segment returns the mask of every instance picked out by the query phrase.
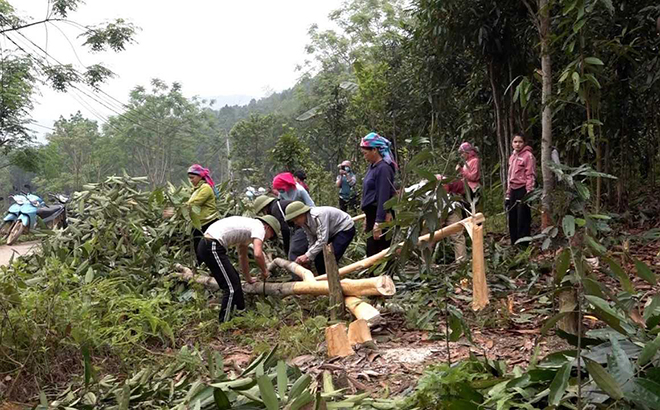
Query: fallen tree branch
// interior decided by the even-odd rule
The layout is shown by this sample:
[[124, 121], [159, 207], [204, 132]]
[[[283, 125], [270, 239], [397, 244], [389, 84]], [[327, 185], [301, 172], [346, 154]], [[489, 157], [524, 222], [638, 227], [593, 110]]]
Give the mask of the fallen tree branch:
[[[418, 237], [417, 245], [419, 246], [425, 243], [431, 243], [436, 242], [444, 238], [457, 233], [462, 232], [464, 228], [463, 223], [467, 220], [476, 225], [485, 221], [483, 214], [479, 213], [470, 218], [454, 223], [434, 232], [433, 235], [429, 234]], [[372, 256], [339, 269], [339, 275], [344, 276], [353, 272], [367, 269], [375, 264], [387, 255], [393, 247], [390, 247]], [[323, 281], [327, 280], [327, 275], [321, 275], [316, 277], [316, 281]], [[402, 242], [394, 246], [403, 246], [404, 242]]]

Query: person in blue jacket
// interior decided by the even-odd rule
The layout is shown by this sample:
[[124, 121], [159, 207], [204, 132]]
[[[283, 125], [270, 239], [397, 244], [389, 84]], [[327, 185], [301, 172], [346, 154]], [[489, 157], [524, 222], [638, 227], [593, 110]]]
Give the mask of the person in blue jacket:
[[393, 216], [392, 212], [385, 209], [384, 204], [395, 195], [394, 175], [398, 166], [392, 157], [391, 148], [391, 142], [375, 133], [370, 133], [361, 140], [360, 147], [364, 158], [370, 164], [363, 180], [361, 207], [366, 216], [365, 232], [371, 233], [367, 240], [367, 256], [373, 255], [389, 247], [392, 239], [387, 239], [381, 225], [392, 220]]

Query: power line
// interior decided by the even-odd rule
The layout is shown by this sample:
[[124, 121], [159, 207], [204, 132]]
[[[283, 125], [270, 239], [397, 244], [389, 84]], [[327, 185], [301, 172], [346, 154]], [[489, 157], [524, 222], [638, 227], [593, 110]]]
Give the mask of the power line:
[[[155, 133], [160, 134], [160, 131], [151, 128], [139, 122], [137, 118], [132, 117], [126, 112], [119, 112], [118, 109], [130, 110], [133, 108], [123, 103], [98, 87], [93, 87], [91, 93], [82, 89], [75, 84], [68, 84], [73, 88], [117, 115], [118, 117], [123, 118], [134, 125]], [[59, 65], [64, 65], [22, 33], [16, 32], [22, 37], [30, 43], [34, 47], [43, 53], [47, 64], [49, 58]], [[199, 131], [190, 129], [190, 127], [184, 128], [184, 126], [189, 126], [189, 121], [182, 121], [172, 132], [184, 131], [193, 137], [199, 135]], [[5, 33], [1, 33], [10, 41], [39, 64], [43, 66], [41, 58], [34, 55], [19, 45]], [[151, 117], [140, 111], [136, 111], [130, 114], [142, 116], [145, 119], [161, 124], [168, 128], [173, 127], [169, 124], [165, 124], [159, 118]], [[108, 124], [108, 121], [101, 116], [97, 112], [92, 112], [93, 115], [100, 119], [103, 123]], [[99, 92], [108, 98], [99, 97], [95, 96], [93, 92]], [[73, 69], [77, 75], [81, 75], [80, 71]], [[90, 106], [86, 109], [93, 111]], [[108, 101], [109, 97], [112, 101]], [[148, 107], [144, 107], [149, 111]]]

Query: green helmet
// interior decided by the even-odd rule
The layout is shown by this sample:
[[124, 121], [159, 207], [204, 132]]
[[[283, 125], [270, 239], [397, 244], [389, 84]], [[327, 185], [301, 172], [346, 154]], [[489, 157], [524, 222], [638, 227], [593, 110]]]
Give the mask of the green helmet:
[[287, 206], [285, 212], [286, 212], [285, 219], [286, 221], [290, 221], [296, 217], [305, 213], [309, 211], [311, 208], [303, 203], [299, 201], [294, 201]]
[[255, 214], [259, 214], [264, 208], [272, 202], [276, 200], [274, 197], [266, 195], [262, 195], [262, 196], [257, 197], [254, 202], [253, 209], [255, 213]]
[[270, 215], [266, 215], [264, 216], [260, 216], [256, 218], [269, 225], [273, 230], [276, 235], [280, 235], [281, 229], [280, 223], [279, 222], [274, 216]]

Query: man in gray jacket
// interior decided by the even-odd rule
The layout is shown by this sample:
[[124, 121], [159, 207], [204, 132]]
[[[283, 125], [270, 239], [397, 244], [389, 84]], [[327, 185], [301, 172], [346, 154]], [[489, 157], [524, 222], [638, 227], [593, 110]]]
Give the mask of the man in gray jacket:
[[323, 257], [323, 246], [331, 242], [337, 263], [340, 260], [355, 235], [355, 227], [350, 215], [336, 208], [325, 206], [310, 208], [298, 200], [287, 205], [285, 220], [303, 229], [307, 237], [309, 247], [305, 254], [299, 256], [294, 262], [304, 266], [309, 266], [313, 260], [318, 274], [325, 274], [325, 265]]

